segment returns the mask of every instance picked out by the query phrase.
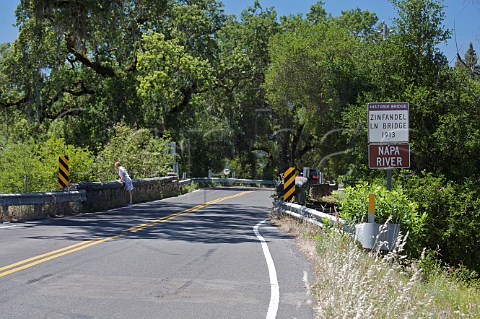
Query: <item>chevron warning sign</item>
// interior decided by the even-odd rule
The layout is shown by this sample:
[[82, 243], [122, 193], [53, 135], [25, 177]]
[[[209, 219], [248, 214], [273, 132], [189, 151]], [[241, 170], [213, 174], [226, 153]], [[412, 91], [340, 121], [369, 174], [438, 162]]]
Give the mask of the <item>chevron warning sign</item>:
[[61, 188], [65, 188], [68, 187], [69, 181], [69, 167], [68, 156], [64, 155], [59, 157], [59, 162], [58, 164], [59, 168], [58, 179], [58, 183]]
[[289, 202], [294, 200], [295, 186], [295, 169], [294, 167], [290, 167], [285, 171], [283, 175], [284, 179], [284, 201]]

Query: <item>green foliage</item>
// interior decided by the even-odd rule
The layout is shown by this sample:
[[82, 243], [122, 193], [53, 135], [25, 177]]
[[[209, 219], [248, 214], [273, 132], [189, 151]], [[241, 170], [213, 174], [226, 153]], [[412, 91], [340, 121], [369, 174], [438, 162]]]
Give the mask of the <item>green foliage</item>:
[[438, 250], [439, 255], [443, 261], [451, 265], [463, 265], [472, 270], [480, 271], [476, 252], [480, 250], [480, 236], [478, 230], [480, 226], [480, 195], [477, 185], [470, 181], [461, 184], [446, 180], [444, 177], [429, 173], [407, 178], [403, 182], [406, 195], [418, 204], [418, 213], [427, 215], [424, 225], [424, 237], [420, 246], [433, 250]]
[[[51, 190], [50, 187], [54, 184], [50, 177], [45, 181], [41, 175], [51, 175], [45, 172], [40, 162], [37, 145], [33, 139], [26, 142], [8, 144], [3, 147], [1, 151], [0, 164], [0, 171], [2, 171], [2, 177], [0, 180], [0, 192], [5, 193], [20, 193], [43, 190]], [[50, 173], [55, 172], [51, 168]]]
[[3, 145], [1, 150], [0, 165], [0, 169], [3, 173], [3, 177], [0, 181], [0, 192], [5, 193], [21, 193], [43, 191], [52, 191], [58, 189], [58, 157], [66, 154], [69, 158], [69, 183], [78, 183], [92, 180], [94, 177], [93, 167], [94, 157], [92, 153], [85, 149], [66, 144], [64, 139], [50, 136], [43, 140], [35, 140], [31, 138], [21, 141], [15, 141], [9, 142]]
[[318, 23], [322, 21], [325, 21], [327, 17], [327, 12], [324, 7], [325, 3], [324, 2], [320, 0], [310, 8], [310, 12], [306, 14], [307, 18], [307, 21], [314, 23]]
[[444, 271], [444, 266], [443, 268], [441, 263], [439, 254], [437, 250], [424, 249], [421, 254], [421, 258], [418, 259], [418, 264], [421, 268], [423, 272], [423, 279], [427, 281], [434, 279], [435, 277], [439, 275]]
[[375, 221], [378, 223], [384, 223], [388, 221], [392, 223], [401, 223], [412, 219], [416, 219], [415, 214], [417, 209], [417, 205], [407, 198], [403, 191], [399, 188], [388, 191], [386, 187], [375, 184], [371, 184], [364, 182], [353, 187], [348, 185], [344, 190], [342, 199], [338, 197], [341, 211], [341, 216], [350, 222], [357, 223], [366, 221], [367, 217], [369, 198], [369, 194], [375, 194]]
[[[276, 12], [271, 8], [262, 8], [258, 0], [253, 5], [242, 13], [239, 21], [234, 19], [228, 20], [218, 34], [218, 60], [215, 66], [218, 71], [217, 80], [217, 89], [214, 93], [213, 105], [221, 123], [225, 123], [231, 139], [231, 149], [228, 153], [230, 159], [234, 158], [240, 160], [241, 172], [243, 176], [260, 177], [258, 173], [263, 174], [255, 151], [273, 152], [274, 146], [271, 141], [272, 129], [272, 110], [265, 98], [265, 91], [262, 86], [264, 81], [265, 71], [270, 63], [269, 44], [270, 37], [279, 31], [276, 19]], [[270, 160], [264, 171], [270, 170], [277, 164]], [[223, 161], [224, 156], [220, 156]]]
[[362, 223], [368, 221], [368, 214], [369, 194], [375, 194], [375, 222], [380, 224], [387, 223], [393, 223], [400, 224], [400, 228], [403, 234], [408, 234], [407, 247], [410, 252], [416, 252], [422, 247], [417, 245], [424, 235], [424, 228], [427, 218], [427, 212], [418, 213], [418, 203], [411, 200], [401, 188], [396, 188], [389, 192], [384, 186], [363, 182], [354, 186], [347, 186], [344, 190], [342, 197], [336, 196], [339, 204], [340, 216], [350, 224]]
[[194, 182], [190, 182], [192, 183], [186, 185], [181, 188], [181, 193], [189, 193], [194, 191], [200, 188], [198, 184]]
[[371, 41], [380, 37], [378, 30], [376, 30], [375, 25], [378, 21], [378, 18], [376, 14], [368, 11], [363, 11], [358, 8], [346, 11], [342, 11], [342, 15], [338, 19], [341, 26], [350, 31], [351, 34], [359, 38], [367, 41]]
[[478, 65], [478, 57], [476, 51], [474, 50], [472, 42], [470, 42], [468, 50], [466, 51], [463, 59], [462, 59], [458, 56], [455, 64], [455, 68], [468, 72], [471, 76], [475, 77], [476, 74], [477, 78], [480, 76], [480, 74], [478, 74], [480, 69], [480, 65]]
[[69, 164], [69, 181], [72, 183], [78, 183], [88, 181], [92, 181], [95, 179], [94, 162], [95, 157], [91, 152], [84, 148], [67, 145], [63, 138], [50, 137], [43, 143], [38, 146], [38, 153], [41, 157], [41, 162], [44, 167], [51, 167], [55, 168], [53, 174], [49, 172], [47, 176], [44, 176], [44, 180], [47, 181], [55, 180], [55, 185], [52, 185], [53, 190], [56, 186], [56, 182], [58, 177], [58, 157], [62, 155], [68, 156]]
[[350, 180], [367, 179], [379, 173], [368, 170], [367, 164], [366, 139], [367, 129], [366, 104], [373, 101], [405, 101], [410, 103], [410, 138], [412, 153], [411, 169], [418, 172], [424, 170], [440, 174], [453, 181], [462, 181], [469, 178], [478, 178], [480, 151], [477, 137], [480, 133], [478, 105], [477, 98], [480, 94], [479, 81], [472, 81], [471, 77], [448, 67], [445, 57], [440, 53], [437, 46], [448, 38], [449, 32], [444, 30], [442, 4], [436, 1], [424, 0], [414, 1], [392, 1], [401, 17], [388, 29], [392, 29], [384, 41], [377, 41], [370, 43], [364, 47], [365, 54], [359, 55], [358, 64], [368, 84], [363, 91], [358, 94], [356, 102], [350, 104], [342, 114], [342, 133], [351, 151], [348, 155]]
[[433, 0], [390, 0], [396, 9], [399, 17], [394, 19], [395, 25], [398, 31], [393, 38], [397, 43], [401, 43], [405, 46], [399, 52], [402, 65], [408, 65], [409, 67], [400, 71], [405, 80], [416, 85], [425, 85], [429, 86], [434, 84], [438, 77], [438, 72], [445, 66], [447, 62], [445, 58], [438, 49], [438, 45], [446, 41], [450, 36], [450, 32], [444, 29], [443, 21], [445, 17], [444, 6], [441, 2]]
[[142, 52], [137, 55], [138, 62], [137, 87], [137, 93], [143, 101], [145, 121], [149, 127], [159, 127], [161, 130], [170, 128], [173, 123], [168, 123], [172, 118], [167, 117], [171, 112], [178, 113], [181, 106], [187, 107], [181, 103], [185, 97], [183, 92], [187, 84], [199, 86], [208, 85], [210, 69], [208, 65], [208, 61], [197, 58], [188, 53], [183, 46], [179, 45], [177, 40], [167, 40], [163, 34], [151, 31], [142, 36], [142, 42], [143, 48]]
[[161, 138], [155, 138], [150, 131], [143, 129], [134, 129], [130, 127], [123, 122], [119, 122], [114, 128], [113, 136], [107, 144], [103, 146], [97, 157], [95, 164], [96, 177], [100, 180], [108, 180], [117, 179], [113, 164], [118, 161], [127, 168], [129, 175], [133, 178], [140, 178], [164, 176], [171, 168], [173, 161], [173, 156], [169, 154], [169, 147], [165, 144], [171, 141], [169, 137]]
[[229, 165], [231, 173], [235, 172], [235, 174], [236, 178], [251, 179], [253, 178], [252, 173], [251, 175], [252, 169], [249, 164], [242, 163], [241, 159], [237, 158], [228, 161], [227, 164]]
[[196, 127], [190, 129], [185, 132], [177, 145], [183, 164], [180, 171], [186, 171], [189, 177], [206, 177], [209, 169], [212, 169], [214, 173], [223, 171], [225, 164], [225, 158], [232, 157], [233, 149], [232, 133], [225, 124], [213, 119], [205, 119], [199, 121]]
[[275, 141], [281, 146], [280, 153], [283, 165], [305, 163], [309, 166], [320, 166], [324, 172], [331, 167], [330, 162], [334, 162], [337, 168], [329, 170], [326, 174], [342, 172], [346, 174], [343, 164], [351, 146], [343, 139], [342, 114], [349, 105], [355, 102], [360, 91], [364, 90], [364, 79], [362, 61], [363, 44], [337, 21], [326, 20], [312, 25], [297, 25], [297, 28], [280, 33], [273, 37], [270, 42], [270, 47], [272, 60], [266, 73], [265, 86], [268, 90], [268, 98], [279, 118]]

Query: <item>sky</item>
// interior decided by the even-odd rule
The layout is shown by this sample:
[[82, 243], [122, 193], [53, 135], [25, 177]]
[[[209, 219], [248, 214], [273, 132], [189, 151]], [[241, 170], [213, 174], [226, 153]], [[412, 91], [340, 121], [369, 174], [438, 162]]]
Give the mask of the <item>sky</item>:
[[[444, 0], [446, 16], [444, 23], [446, 29], [454, 30], [452, 37], [447, 43], [439, 46], [440, 50], [446, 55], [451, 65], [455, 63], [457, 48], [461, 56], [463, 57], [471, 41], [476, 52], [480, 56], [480, 0]], [[334, 16], [339, 16], [343, 10], [348, 10], [358, 8], [376, 13], [380, 20], [384, 20], [388, 25], [391, 24], [393, 18], [397, 16], [395, 10], [388, 0], [324, 0], [326, 11]], [[18, 33], [18, 29], [12, 26], [15, 22], [14, 11], [21, 0], [0, 0], [0, 43], [11, 42], [16, 39]], [[293, 14], [305, 14], [310, 11], [311, 6], [317, 2], [317, 0], [259, 0], [262, 8], [276, 7], [275, 8], [279, 16]], [[221, 0], [225, 5], [225, 12], [235, 14], [239, 16], [242, 11], [253, 4], [255, 0]]]

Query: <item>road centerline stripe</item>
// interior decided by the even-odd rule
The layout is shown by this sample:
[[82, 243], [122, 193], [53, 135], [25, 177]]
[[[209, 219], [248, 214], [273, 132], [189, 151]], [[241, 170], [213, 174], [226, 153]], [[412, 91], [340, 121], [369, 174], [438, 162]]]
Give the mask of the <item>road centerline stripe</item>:
[[29, 258], [1, 267], [0, 268], [0, 278], [8, 275], [34, 266], [66, 255], [75, 252], [91, 247], [95, 245], [125, 236], [128, 233], [133, 233], [150, 227], [154, 227], [158, 224], [167, 222], [176, 218], [201, 209], [214, 204], [230, 199], [251, 193], [254, 191], [245, 191], [237, 194], [216, 199], [187, 209], [181, 212], [171, 214], [161, 218], [130, 227], [121, 231], [117, 234], [112, 236], [106, 237], [93, 238], [68, 246]]

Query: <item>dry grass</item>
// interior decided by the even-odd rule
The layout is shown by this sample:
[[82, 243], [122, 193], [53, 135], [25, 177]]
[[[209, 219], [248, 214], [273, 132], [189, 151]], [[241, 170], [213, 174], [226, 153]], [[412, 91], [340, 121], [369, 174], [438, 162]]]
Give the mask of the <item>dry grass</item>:
[[384, 256], [374, 253], [367, 253], [356, 245], [349, 236], [332, 231], [325, 231], [313, 225], [282, 216], [272, 215], [271, 221], [284, 231], [294, 235], [298, 240], [299, 247], [308, 257], [312, 263], [316, 277], [315, 292], [317, 296], [317, 318], [480, 318], [480, 293], [477, 288], [469, 287], [442, 274], [438, 274], [428, 282], [423, 281], [421, 269], [413, 265], [406, 267], [399, 264], [400, 256], [397, 251]]

